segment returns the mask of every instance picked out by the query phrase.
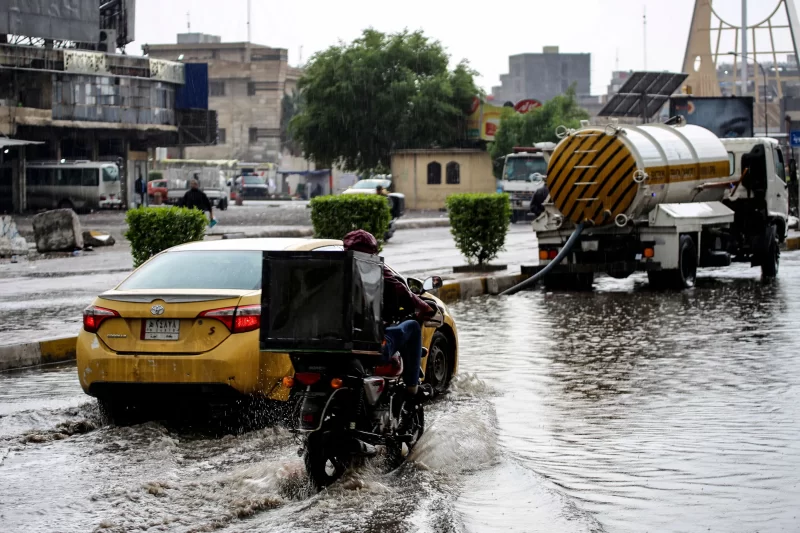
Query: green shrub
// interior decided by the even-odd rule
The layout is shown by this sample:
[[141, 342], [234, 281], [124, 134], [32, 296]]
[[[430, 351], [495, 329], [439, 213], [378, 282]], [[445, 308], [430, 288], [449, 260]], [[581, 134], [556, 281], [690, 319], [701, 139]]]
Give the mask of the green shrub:
[[162, 208], [152, 207], [142, 207], [127, 211], [126, 222], [128, 226], [125, 236], [130, 243], [135, 269], [154, 255], [164, 250], [184, 243], [202, 240], [208, 222], [203, 212], [199, 210], [177, 207]]
[[475, 261], [481, 266], [494, 259], [503, 248], [510, 221], [511, 209], [509, 198], [507, 194], [452, 194], [447, 199], [446, 204], [449, 215], [451, 231], [457, 247], [472, 265]]
[[349, 232], [358, 229], [362, 229], [374, 235], [382, 247], [385, 234], [388, 229], [391, 217], [389, 204], [386, 198], [382, 196], [365, 194], [348, 194], [350, 195], [322, 196], [313, 198], [310, 203], [312, 211], [311, 218], [316, 238], [341, 239]]
[[153, 170], [148, 173], [148, 181], [151, 181], [163, 179], [163, 174], [161, 171], [157, 171]]

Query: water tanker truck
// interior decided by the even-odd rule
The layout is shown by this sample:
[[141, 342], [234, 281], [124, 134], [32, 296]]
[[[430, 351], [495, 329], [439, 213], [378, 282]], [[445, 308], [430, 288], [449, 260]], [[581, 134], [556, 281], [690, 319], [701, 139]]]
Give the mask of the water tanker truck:
[[561, 130], [562, 137], [549, 160], [546, 182], [549, 193], [542, 213], [531, 223], [539, 241], [539, 265], [525, 270], [541, 279], [549, 287], [590, 289], [596, 272], [622, 279], [637, 271], [646, 271], [651, 287], [684, 288], [693, 286], [698, 267], [727, 266], [733, 261], [749, 262], [753, 266], [760, 266], [764, 278], [776, 277], [779, 263], [779, 245], [786, 237], [788, 218], [788, 193], [784, 173], [784, 157], [776, 141], [766, 138], [721, 139], [700, 126], [655, 124], [636, 126], [590, 126], [585, 121], [578, 130]]

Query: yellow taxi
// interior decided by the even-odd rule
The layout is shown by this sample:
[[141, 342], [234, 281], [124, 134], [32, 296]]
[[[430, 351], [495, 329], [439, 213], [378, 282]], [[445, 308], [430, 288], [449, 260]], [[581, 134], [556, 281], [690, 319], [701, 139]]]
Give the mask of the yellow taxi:
[[[104, 403], [115, 404], [120, 397], [134, 403], [164, 396], [199, 396], [238, 398], [244, 395], [287, 401], [289, 390], [281, 385], [283, 377], [294, 374], [288, 354], [260, 352], [259, 345], [261, 313], [262, 252], [283, 250], [304, 251], [342, 251], [342, 242], [337, 240], [270, 238], [266, 239], [238, 239], [196, 242], [177, 246], [156, 255], [137, 269], [115, 288], [100, 295], [83, 312], [83, 325], [77, 344], [77, 369], [82, 389]], [[424, 328], [423, 345], [429, 350], [422, 363], [424, 379], [439, 392], [445, 391], [456, 370], [458, 353], [456, 324], [445, 306], [440, 304], [445, 311], [444, 324], [438, 328]], [[405, 282], [417, 291], [422, 287], [422, 282], [409, 278]]]

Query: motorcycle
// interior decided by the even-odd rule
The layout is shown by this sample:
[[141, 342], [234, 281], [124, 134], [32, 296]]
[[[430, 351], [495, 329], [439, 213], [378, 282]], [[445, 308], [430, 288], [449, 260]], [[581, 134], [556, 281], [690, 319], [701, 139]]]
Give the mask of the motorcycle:
[[[360, 461], [377, 456], [381, 447], [385, 452], [388, 466], [395, 469], [404, 461], [424, 432], [425, 424], [423, 406], [406, 401], [406, 388], [402, 381], [403, 363], [398, 353], [393, 355], [388, 363], [379, 365], [374, 355], [337, 357], [331, 354], [295, 354], [290, 357], [295, 370], [295, 376], [284, 378], [284, 385], [291, 389], [290, 400], [294, 408], [292, 431], [299, 437], [302, 445], [298, 453], [303, 456], [307, 473], [313, 484], [319, 489], [329, 486]], [[437, 313], [425, 326], [440, 327], [444, 322], [444, 313], [434, 300], [422, 297]], [[423, 285], [423, 292], [441, 286], [441, 278], [429, 278]]]

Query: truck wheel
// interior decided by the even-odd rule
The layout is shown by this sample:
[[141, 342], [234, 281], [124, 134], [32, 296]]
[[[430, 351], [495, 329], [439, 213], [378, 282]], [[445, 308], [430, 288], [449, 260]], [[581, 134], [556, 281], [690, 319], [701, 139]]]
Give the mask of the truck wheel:
[[770, 225], [765, 229], [763, 255], [761, 260], [762, 279], [774, 279], [777, 275], [779, 266], [780, 252], [776, 227], [774, 225]]
[[679, 259], [679, 265], [677, 269], [673, 269], [658, 271], [648, 271], [648, 277], [649, 285], [655, 289], [661, 289], [666, 288], [680, 290], [694, 287], [696, 279], [697, 263], [697, 251], [692, 237], [688, 235], [680, 235], [678, 251]]
[[222, 212], [223, 211], [227, 210], [228, 206], [228, 202], [226, 198], [221, 198], [219, 204], [219, 208]]

